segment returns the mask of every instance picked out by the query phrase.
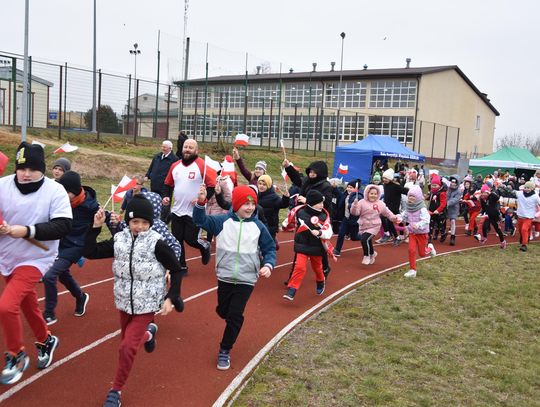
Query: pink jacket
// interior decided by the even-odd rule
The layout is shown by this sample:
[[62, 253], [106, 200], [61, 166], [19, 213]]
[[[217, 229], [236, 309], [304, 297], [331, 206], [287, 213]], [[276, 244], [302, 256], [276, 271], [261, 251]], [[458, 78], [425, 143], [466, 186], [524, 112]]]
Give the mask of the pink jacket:
[[[223, 177], [217, 177], [216, 184], [219, 183], [224, 197], [226, 201], [232, 201], [232, 190], [234, 186], [230, 176], [228, 175]], [[213, 215], [224, 214], [229, 211], [222, 208], [218, 205], [214, 194], [209, 200], [206, 207], [206, 211], [207, 215]]]
[[[381, 225], [380, 215], [384, 216], [388, 218], [393, 222], [397, 220], [397, 216], [392, 213], [387, 207], [384, 202], [380, 200], [380, 189], [375, 185], [367, 185], [364, 191], [364, 199], [354, 201], [351, 207], [351, 214], [359, 217], [358, 221], [360, 234], [366, 232], [375, 235], [379, 232]], [[373, 202], [368, 201], [368, 194], [371, 189], [375, 189], [377, 192], [377, 200]]]

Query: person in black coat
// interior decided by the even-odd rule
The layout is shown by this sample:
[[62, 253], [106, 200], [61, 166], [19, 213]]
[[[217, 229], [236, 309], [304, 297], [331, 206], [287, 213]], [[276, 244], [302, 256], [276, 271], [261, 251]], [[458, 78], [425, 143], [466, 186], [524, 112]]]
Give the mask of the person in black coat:
[[[179, 160], [178, 156], [172, 152], [172, 142], [166, 139], [162, 144], [160, 153], [156, 154], [153, 158], [144, 180], [150, 180], [150, 191], [157, 193], [163, 198], [165, 196], [164, 187], [164, 182], [170, 168], [173, 163]], [[161, 220], [167, 224], [170, 216], [170, 206], [163, 206], [161, 213]]]
[[176, 155], [177, 157], [181, 157], [182, 155], [182, 151], [184, 142], [188, 139], [188, 136], [182, 131], [180, 131], [178, 136], [177, 143], [177, 148]]
[[279, 213], [280, 209], [289, 207], [289, 195], [287, 190], [283, 191], [283, 196], [280, 197], [277, 193], [273, 185], [271, 177], [266, 174], [262, 174], [257, 181], [258, 193], [258, 203], [263, 209], [265, 217], [267, 220], [267, 226], [270, 233], [276, 244], [276, 249], [279, 250], [279, 245], [276, 238], [277, 233], [279, 230]]

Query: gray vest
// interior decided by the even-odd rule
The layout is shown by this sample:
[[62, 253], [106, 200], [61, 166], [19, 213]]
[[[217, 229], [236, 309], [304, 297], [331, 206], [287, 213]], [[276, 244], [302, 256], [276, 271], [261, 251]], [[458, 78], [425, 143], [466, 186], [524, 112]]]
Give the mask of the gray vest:
[[118, 309], [129, 314], [143, 314], [157, 311], [161, 308], [166, 292], [165, 268], [159, 262], [155, 255], [156, 242], [162, 238], [158, 233], [152, 230], [140, 233], [134, 241], [129, 229], [125, 229], [114, 236], [114, 249], [115, 257], [113, 264], [115, 305]]

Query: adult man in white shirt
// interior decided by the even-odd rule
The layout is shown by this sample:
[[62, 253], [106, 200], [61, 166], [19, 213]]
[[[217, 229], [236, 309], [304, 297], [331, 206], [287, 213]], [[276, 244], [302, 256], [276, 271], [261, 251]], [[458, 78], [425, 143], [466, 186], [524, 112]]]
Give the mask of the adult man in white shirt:
[[208, 200], [214, 193], [215, 182], [217, 175], [215, 170], [208, 166], [205, 169], [205, 161], [198, 156], [198, 145], [196, 141], [188, 138], [183, 145], [182, 158], [172, 165], [165, 179], [163, 205], [170, 205], [172, 196], [174, 193], [174, 203], [171, 209], [171, 225], [172, 233], [180, 243], [182, 249], [180, 262], [187, 274], [187, 267], [185, 259], [184, 241], [191, 246], [200, 250], [203, 264], [207, 264], [210, 259], [210, 243], [199, 238], [200, 229], [195, 225], [192, 219], [194, 204], [197, 198], [200, 185], [206, 184]]

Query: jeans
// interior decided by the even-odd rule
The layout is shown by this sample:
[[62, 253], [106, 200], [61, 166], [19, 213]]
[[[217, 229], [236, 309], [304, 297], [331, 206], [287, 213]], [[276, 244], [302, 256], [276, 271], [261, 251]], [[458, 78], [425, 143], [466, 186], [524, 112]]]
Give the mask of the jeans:
[[69, 269], [72, 264], [72, 262], [66, 259], [61, 258], [57, 258], [52, 265], [43, 278], [43, 281], [45, 289], [45, 313], [53, 314], [57, 305], [57, 298], [58, 294], [57, 285], [57, 279], [62, 283], [75, 299], [78, 299], [82, 297], [83, 293], [79, 285], [71, 274]]
[[349, 234], [352, 240], [358, 240], [357, 236], [358, 234], [358, 224], [355, 220], [354, 223], [349, 221], [348, 219], [344, 219], [341, 223], [339, 229], [337, 241], [335, 247], [335, 251], [340, 252], [343, 246], [346, 233]]

